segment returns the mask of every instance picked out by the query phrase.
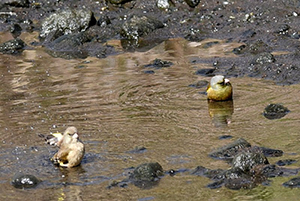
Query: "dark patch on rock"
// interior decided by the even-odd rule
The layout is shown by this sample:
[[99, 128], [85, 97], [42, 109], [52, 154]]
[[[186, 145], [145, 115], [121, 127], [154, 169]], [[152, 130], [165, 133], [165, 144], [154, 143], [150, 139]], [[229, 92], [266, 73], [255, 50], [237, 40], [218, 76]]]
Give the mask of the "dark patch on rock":
[[26, 44], [21, 39], [17, 38], [15, 39], [13, 39], [8, 41], [1, 44], [0, 45], [0, 52], [8, 54], [13, 54], [20, 53], [22, 51]]
[[287, 110], [289, 109], [280, 104], [269, 104], [264, 110], [263, 115], [268, 119], [279, 119], [283, 117], [291, 111], [289, 110]]
[[24, 189], [29, 188], [33, 188], [37, 186], [40, 182], [35, 176], [29, 174], [17, 173], [12, 179], [11, 184], [16, 188]]

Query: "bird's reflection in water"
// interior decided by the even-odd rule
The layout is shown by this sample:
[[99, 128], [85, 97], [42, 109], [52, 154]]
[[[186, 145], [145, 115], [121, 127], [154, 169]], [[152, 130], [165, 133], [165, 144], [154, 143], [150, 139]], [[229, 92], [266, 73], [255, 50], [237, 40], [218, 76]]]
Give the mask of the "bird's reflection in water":
[[213, 123], [215, 126], [216, 127], [223, 127], [228, 125], [229, 123], [230, 125], [232, 115], [234, 111], [233, 101], [231, 100], [229, 101], [208, 101], [208, 110]]
[[62, 175], [61, 174], [61, 179], [60, 181], [62, 185], [61, 190], [58, 196], [58, 200], [67, 200], [82, 201], [83, 199], [81, 186], [84, 185], [80, 180], [80, 177], [86, 172], [79, 164], [79, 166], [72, 168], [65, 168], [59, 167], [60, 170]]

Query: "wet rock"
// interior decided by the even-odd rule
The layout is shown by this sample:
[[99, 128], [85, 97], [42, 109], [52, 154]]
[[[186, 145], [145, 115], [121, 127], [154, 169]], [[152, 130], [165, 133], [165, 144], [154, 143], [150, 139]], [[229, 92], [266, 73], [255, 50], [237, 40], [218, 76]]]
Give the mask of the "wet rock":
[[285, 166], [290, 165], [297, 162], [296, 160], [291, 159], [288, 159], [284, 160], [280, 160], [277, 162], [275, 163], [279, 166]]
[[261, 64], [261, 65], [269, 63], [271, 63], [275, 62], [275, 60], [274, 56], [270, 53], [269, 53], [265, 52], [267, 53], [262, 53], [259, 55], [258, 56], [255, 60], [256, 65], [257, 64]]
[[185, 1], [189, 6], [193, 8], [197, 6], [200, 2], [200, 0], [185, 0]]
[[248, 151], [244, 151], [240, 153], [239, 153], [233, 158], [232, 163], [232, 167], [234, 168], [238, 168], [244, 172], [248, 172], [255, 166], [263, 164], [269, 164], [269, 163], [266, 157], [261, 152], [257, 151], [250, 150]]
[[210, 157], [218, 159], [231, 159], [242, 149], [244, 149], [248, 147], [251, 147], [251, 144], [249, 143], [244, 139], [243, 138], [239, 138], [239, 139], [214, 151], [209, 154]]
[[246, 47], [246, 45], [242, 45], [238, 47], [233, 49], [232, 53], [233, 51], [233, 53], [239, 55], [237, 54], [242, 54], [244, 51]]
[[134, 16], [124, 23], [121, 29], [120, 34], [125, 38], [131, 40], [137, 40], [142, 36], [146, 35], [155, 30], [161, 28], [165, 27], [164, 26], [162, 22], [154, 18], [149, 17], [145, 16], [139, 17], [135, 15]]
[[19, 173], [17, 173], [13, 178], [11, 182], [12, 185], [16, 188], [21, 188], [19, 189], [26, 188], [33, 188], [37, 186], [40, 182], [35, 176], [27, 174]]
[[168, 9], [170, 6], [170, 1], [168, 0], [157, 0], [156, 3], [158, 8], [164, 9]]
[[90, 41], [90, 38], [88, 37], [83, 33], [77, 33], [79, 34], [74, 34], [64, 35], [51, 42], [47, 44], [45, 44], [48, 53], [54, 57], [59, 57], [67, 59], [78, 58], [86, 58], [88, 55], [87, 51], [84, 51], [81, 45], [86, 42]]
[[287, 108], [280, 104], [269, 104], [264, 110], [263, 115], [268, 119], [279, 119], [283, 117], [291, 111], [287, 109]]
[[102, 15], [101, 15], [97, 22], [97, 25], [101, 27], [104, 27], [112, 23], [111, 22], [111, 21], [108, 16]]
[[61, 12], [52, 14], [43, 21], [42, 25], [42, 29], [40, 35], [40, 37], [44, 38], [50, 34], [51, 32], [56, 33], [54, 37], [52, 38], [57, 38], [62, 35], [77, 33], [87, 30], [89, 27], [96, 24], [96, 20], [92, 12], [87, 10], [83, 10], [79, 9], [80, 10], [65, 10]]
[[143, 153], [147, 151], [147, 149], [146, 148], [142, 146], [143, 147], [136, 147], [132, 150], [131, 150], [126, 153], [134, 153], [132, 154], [139, 153]]
[[289, 29], [290, 29], [290, 26], [286, 24], [283, 24], [279, 26], [278, 29], [279, 30], [274, 31], [277, 33], [282, 35], [287, 34]]
[[25, 46], [25, 41], [24, 43], [21, 39], [17, 38], [15, 39], [13, 39], [8, 41], [1, 44], [0, 45], [0, 52], [8, 54], [13, 54], [21, 52]]
[[22, 29], [20, 25], [19, 24], [15, 24], [11, 26], [10, 31], [15, 39], [16, 38], [19, 36], [20, 36]]
[[221, 169], [212, 170], [207, 168], [206, 168], [202, 166], [198, 166], [193, 170], [191, 172], [192, 175], [203, 176], [207, 177], [211, 179], [222, 179], [224, 178], [221, 174], [225, 171]]
[[284, 183], [283, 182], [283, 186], [293, 188], [299, 188], [300, 186], [300, 177], [297, 177], [293, 178], [288, 181]]
[[215, 74], [213, 74], [215, 70], [216, 69], [200, 69], [195, 72], [196, 75], [208, 76], [212, 76]]
[[123, 4], [128, 2], [132, 0], [107, 0], [112, 4]]
[[[257, 55], [255, 54], [258, 54], [263, 53], [271, 50], [269, 46], [264, 42], [262, 40], [259, 40], [255, 41], [256, 42], [250, 44], [249, 47], [249, 53]], [[269, 55], [269, 57], [271, 57], [271, 60], [274, 60], [274, 58], [272, 58], [272, 56]], [[258, 64], [260, 62], [259, 60]]]
[[162, 167], [159, 163], [155, 162], [157, 163], [146, 163], [142, 164], [135, 168], [135, 169], [131, 175], [130, 175], [129, 179], [133, 181], [153, 181], [159, 179], [159, 177], [163, 176], [163, 171]]
[[265, 157], [279, 157], [283, 155], [283, 151], [282, 150], [274, 149], [263, 147], [255, 147], [258, 149], [262, 152]]
[[220, 140], [224, 140], [233, 138], [233, 136], [229, 135], [223, 135], [219, 137]]
[[2, 5], [5, 5], [17, 7], [29, 7], [30, 5], [30, 4], [29, 0], [2, 0], [0, 3], [0, 7], [2, 3]]
[[173, 63], [168, 61], [164, 61], [160, 59], [155, 59], [152, 63], [145, 65], [144, 66], [144, 67], [149, 68], [162, 69], [160, 68], [171, 67], [169, 66], [173, 65]]

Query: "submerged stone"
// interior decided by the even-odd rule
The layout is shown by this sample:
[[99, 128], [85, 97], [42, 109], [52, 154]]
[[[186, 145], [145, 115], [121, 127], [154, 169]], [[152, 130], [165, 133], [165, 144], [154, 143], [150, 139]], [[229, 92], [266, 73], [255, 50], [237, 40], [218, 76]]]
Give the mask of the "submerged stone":
[[157, 162], [155, 163], [146, 163], [142, 164], [135, 168], [135, 169], [128, 179], [136, 181], [138, 180], [149, 181], [153, 181], [164, 175], [162, 166], [158, 163]]
[[237, 154], [239, 150], [244, 149], [248, 147], [252, 147], [250, 146], [252, 145], [245, 140], [246, 139], [240, 138], [239, 139], [214, 151], [209, 154], [210, 157], [218, 159], [231, 159]]
[[279, 119], [285, 116], [286, 114], [290, 112], [290, 110], [287, 110], [289, 109], [280, 104], [269, 104], [265, 109], [263, 113], [264, 117], [266, 117], [268, 119]]
[[21, 173], [17, 173], [13, 178], [11, 182], [12, 185], [16, 188], [21, 188], [19, 189], [26, 188], [33, 188], [37, 186], [40, 182], [34, 175], [25, 174]]
[[159, 59], [156, 58], [152, 63], [145, 65], [144, 66], [144, 67], [149, 68], [153, 68], [158, 69], [162, 68], [169, 67], [172, 65], [173, 65], [173, 63], [169, 61], [166, 61]]
[[297, 188], [295, 187], [299, 188], [300, 186], [300, 177], [297, 177], [293, 178], [288, 181], [284, 183], [283, 182], [283, 186], [293, 188]]

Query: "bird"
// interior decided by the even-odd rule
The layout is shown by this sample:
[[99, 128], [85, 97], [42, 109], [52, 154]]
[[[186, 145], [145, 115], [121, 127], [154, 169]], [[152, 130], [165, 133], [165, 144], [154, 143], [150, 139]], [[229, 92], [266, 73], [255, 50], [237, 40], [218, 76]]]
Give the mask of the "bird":
[[215, 75], [215, 76], [211, 78], [210, 83], [209, 83], [206, 91], [207, 95], [207, 99], [211, 101], [223, 101], [232, 100], [232, 95], [233, 91], [232, 86], [229, 80], [224, 77], [223, 75]]
[[[52, 136], [46, 136], [45, 139], [48, 144], [53, 145], [59, 147], [58, 151], [50, 160], [56, 165], [63, 167], [71, 168], [79, 165], [81, 162], [85, 153], [85, 147], [81, 140], [80, 141], [79, 136], [77, 132], [77, 128], [73, 126], [71, 126], [66, 129], [63, 134], [59, 133], [53, 133]], [[41, 137], [44, 135], [40, 135]]]

